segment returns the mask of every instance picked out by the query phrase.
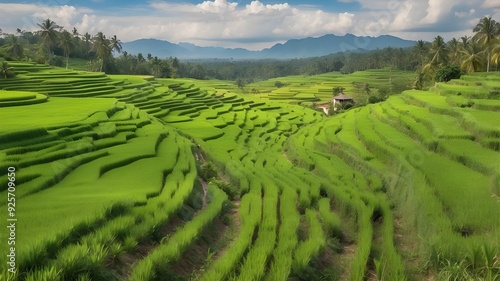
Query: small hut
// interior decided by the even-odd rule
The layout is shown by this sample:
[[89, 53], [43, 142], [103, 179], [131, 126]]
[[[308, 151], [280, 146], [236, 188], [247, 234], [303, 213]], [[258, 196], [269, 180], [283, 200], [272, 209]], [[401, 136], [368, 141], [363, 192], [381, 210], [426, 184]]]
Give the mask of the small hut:
[[342, 107], [347, 103], [354, 103], [353, 99], [350, 97], [346, 95], [341, 92], [339, 95], [335, 96], [332, 98], [333, 107], [336, 111], [338, 107]]

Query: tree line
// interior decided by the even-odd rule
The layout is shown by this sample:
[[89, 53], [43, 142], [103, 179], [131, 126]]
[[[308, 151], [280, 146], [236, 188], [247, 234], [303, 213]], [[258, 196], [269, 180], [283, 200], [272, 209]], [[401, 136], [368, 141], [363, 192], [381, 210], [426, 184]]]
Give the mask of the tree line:
[[419, 60], [417, 71], [417, 76], [413, 86], [416, 89], [421, 89], [425, 87], [426, 82], [433, 81], [447, 81], [451, 79], [460, 77], [461, 74], [483, 71], [499, 70], [500, 64], [500, 24], [490, 17], [483, 17], [476, 25], [473, 29], [474, 36], [463, 36], [459, 38], [454, 38], [446, 43], [442, 37], [438, 35], [429, 43], [419, 40], [413, 49]]
[[439, 35], [434, 38], [432, 42], [417, 41], [413, 48], [387, 48], [371, 51], [353, 51], [338, 53], [320, 57], [283, 60], [230, 60], [224, 59], [180, 61], [176, 58], [159, 58], [150, 54], [145, 55], [141, 53], [132, 55], [122, 51], [121, 41], [115, 35], [108, 38], [102, 32], [92, 35], [87, 33], [80, 35], [75, 27], [70, 33], [49, 19], [38, 24], [39, 30], [34, 32], [19, 30], [14, 34], [3, 34], [0, 38], [0, 56], [12, 60], [26, 60], [55, 65], [62, 64], [59, 58], [65, 58], [67, 68], [70, 57], [88, 60], [87, 69], [93, 71], [104, 71], [108, 73], [152, 75], [159, 77], [186, 77], [200, 79], [216, 79], [238, 81], [239, 84], [289, 75], [312, 75], [334, 71], [349, 73], [356, 71], [388, 67], [397, 70], [417, 71], [413, 88], [422, 89], [433, 81], [442, 81], [451, 79], [462, 73], [482, 71], [498, 70], [500, 61], [500, 24], [490, 17], [483, 17], [473, 29], [474, 35], [455, 38], [447, 42]]
[[114, 35], [108, 38], [102, 31], [92, 35], [88, 33], [80, 34], [76, 28], [68, 31], [49, 18], [36, 25], [39, 29], [35, 31], [26, 31], [18, 28], [15, 34], [3, 33], [0, 28], [0, 59], [11, 61], [26, 61], [52, 65], [69, 67], [70, 58], [77, 58], [86, 61], [85, 68], [90, 71], [102, 71], [112, 74], [130, 74], [153, 75], [157, 77], [175, 77], [179, 62], [176, 58], [161, 59], [148, 54], [145, 58], [142, 54], [132, 55], [122, 51], [122, 42]]

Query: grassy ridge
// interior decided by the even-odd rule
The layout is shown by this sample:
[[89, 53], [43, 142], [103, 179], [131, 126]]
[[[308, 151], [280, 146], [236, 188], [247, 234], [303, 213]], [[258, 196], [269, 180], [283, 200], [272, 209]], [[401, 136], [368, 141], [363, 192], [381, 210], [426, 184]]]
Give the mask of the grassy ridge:
[[[13, 166], [17, 168], [18, 226], [18, 280], [141, 280], [188, 279], [195, 276], [203, 280], [316, 280], [323, 278], [338, 280], [394, 280], [440, 278], [497, 278], [499, 244], [490, 238], [500, 236], [499, 206], [500, 174], [497, 164], [499, 147], [498, 101], [491, 91], [499, 83], [497, 75], [473, 75], [438, 85], [429, 92], [407, 91], [385, 102], [351, 110], [341, 115], [327, 118], [322, 113], [300, 106], [295, 103], [328, 100], [333, 87], [342, 86], [360, 101], [368, 97], [359, 91], [359, 82], [374, 88], [382, 87], [396, 77], [406, 79], [410, 74], [383, 70], [360, 72], [349, 75], [331, 73], [309, 77], [287, 77], [246, 85], [261, 93], [240, 95], [232, 82], [183, 79], [158, 79], [63, 70], [28, 64], [13, 65], [24, 70], [14, 79], [0, 79], [4, 102], [30, 101], [39, 94], [16, 94], [12, 91], [30, 91], [49, 94], [44, 103], [2, 107], [0, 118], [7, 121], [0, 131], [2, 168], [0, 186], [7, 186], [6, 167]], [[188, 248], [203, 245], [202, 236], [219, 218], [228, 196], [236, 200], [237, 213], [229, 219], [237, 230], [225, 246], [207, 255], [205, 263], [194, 265], [197, 274], [181, 274]], [[222, 178], [205, 187], [198, 181], [199, 165], [205, 161], [212, 161]], [[6, 239], [6, 232], [0, 232], [0, 242]], [[212, 198], [207, 204], [201, 204], [202, 198]], [[286, 85], [276, 90], [278, 80]], [[8, 198], [5, 187], [0, 196]]]

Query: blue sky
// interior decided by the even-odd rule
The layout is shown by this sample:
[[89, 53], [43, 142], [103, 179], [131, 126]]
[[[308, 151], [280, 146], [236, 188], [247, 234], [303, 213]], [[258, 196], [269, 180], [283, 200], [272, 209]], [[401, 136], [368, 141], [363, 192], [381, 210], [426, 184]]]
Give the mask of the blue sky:
[[363, 36], [376, 36], [387, 34], [414, 40], [422, 39], [430, 41], [437, 35], [443, 36], [446, 40], [472, 34], [472, 29], [483, 16], [491, 16], [500, 22], [500, 0], [336, 0], [314, 1], [286, 0], [247, 0], [243, 1], [217, 0], [196, 1], [192, 0], [152, 0], [148, 1], [90, 0], [82, 1], [72, 0], [0, 1], [0, 27], [5, 32], [14, 33], [17, 27], [26, 30], [37, 30], [36, 23], [48, 17], [68, 29], [75, 27], [82, 33], [88, 32], [92, 34], [102, 31], [109, 36], [116, 35], [124, 42], [142, 38], [156, 38], [176, 43], [181, 42], [188, 42], [203, 46], [241, 47], [255, 50], [265, 48], [292, 38], [317, 37], [326, 34], [342, 35], [348, 33]]

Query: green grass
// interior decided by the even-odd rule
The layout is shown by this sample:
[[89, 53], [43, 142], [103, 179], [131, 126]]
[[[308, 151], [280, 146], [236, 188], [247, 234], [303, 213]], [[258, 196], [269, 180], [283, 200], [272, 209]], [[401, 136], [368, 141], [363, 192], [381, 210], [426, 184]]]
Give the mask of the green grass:
[[[413, 79], [415, 74], [387, 69], [358, 72], [348, 75], [337, 73], [276, 78], [246, 85], [243, 92], [231, 81], [180, 79], [155, 79], [149, 76], [109, 75], [35, 65], [14, 63], [15, 68], [24, 69], [15, 79], [0, 79], [1, 125], [0, 132], [0, 206], [7, 206], [8, 184], [7, 167], [16, 167], [17, 231], [20, 277], [14, 280], [159, 280], [171, 278], [210, 280], [317, 280], [328, 278], [339, 280], [363, 280], [374, 277], [390, 280], [419, 280], [434, 276], [440, 278], [469, 276], [479, 280], [499, 276], [495, 254], [500, 246], [494, 238], [500, 235], [498, 195], [500, 191], [498, 98], [491, 92], [500, 82], [496, 74], [474, 74], [446, 83], [439, 83], [429, 91], [407, 91], [384, 102], [355, 109], [330, 117], [308, 108], [314, 102], [327, 102], [331, 97], [333, 88], [340, 86], [361, 105], [369, 98], [360, 90], [366, 83], [373, 92], [390, 86], [392, 81]], [[208, 203], [203, 205], [203, 184], [198, 181], [198, 170], [207, 160], [215, 164], [219, 179], [207, 185]], [[206, 261], [186, 266], [193, 250], [205, 247], [205, 230], [216, 226], [213, 242], [223, 248], [201, 252]], [[220, 218], [229, 196], [222, 189], [231, 193], [235, 208]], [[6, 252], [6, 233], [0, 232], [0, 251]], [[23, 104], [23, 102], [42, 99], [43, 103]], [[285, 83], [284, 88], [275, 88], [275, 81]], [[261, 93], [249, 93], [252, 87]], [[47, 100], [40, 93], [50, 93]]]

